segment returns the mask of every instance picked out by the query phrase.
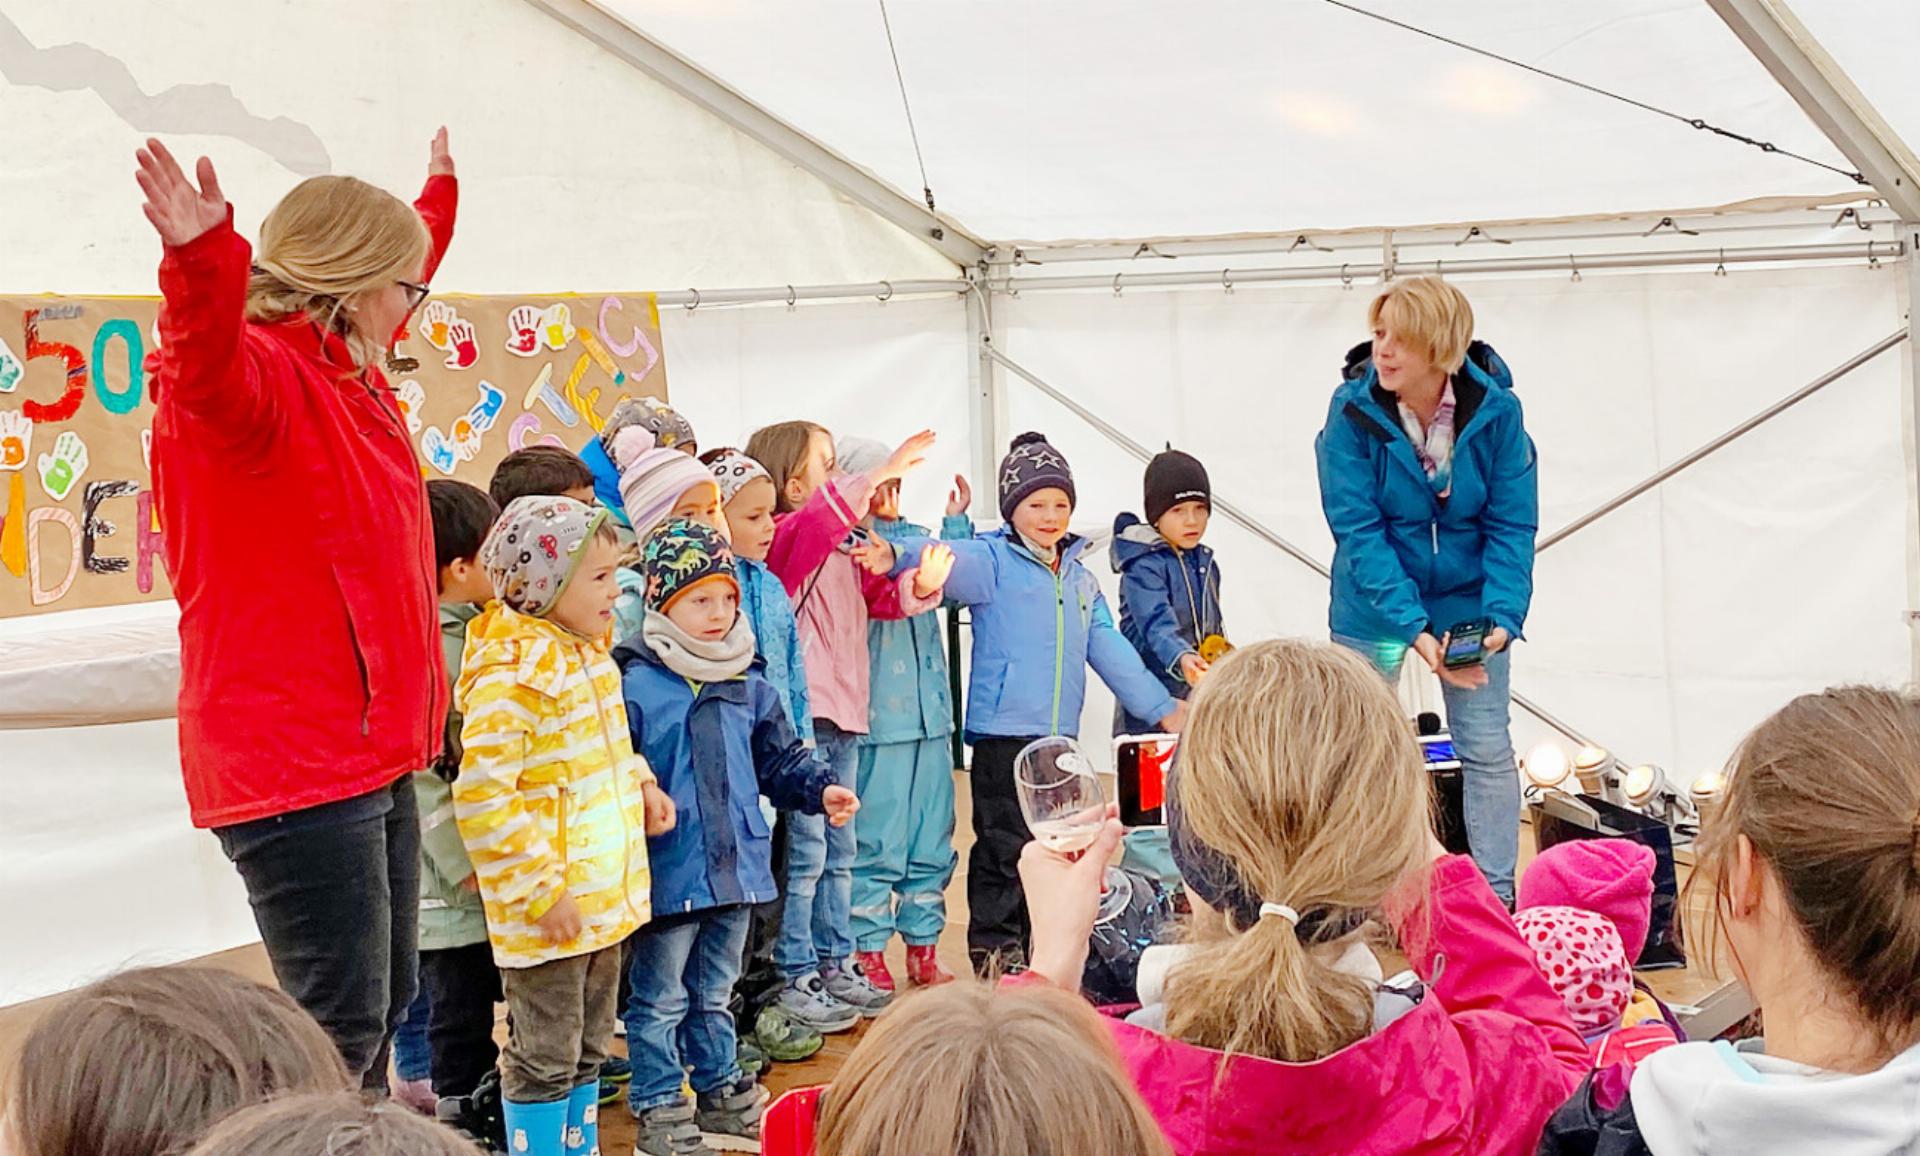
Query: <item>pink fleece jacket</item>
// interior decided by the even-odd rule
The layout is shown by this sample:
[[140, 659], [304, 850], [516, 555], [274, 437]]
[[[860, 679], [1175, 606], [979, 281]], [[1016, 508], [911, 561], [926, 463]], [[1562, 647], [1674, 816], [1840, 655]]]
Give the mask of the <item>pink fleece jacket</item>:
[[1231, 1058], [1221, 1076], [1222, 1055], [1119, 1020], [1109, 1021], [1126, 1067], [1178, 1154], [1342, 1154], [1346, 1156], [1531, 1156], [1548, 1116], [1573, 1093], [1591, 1065], [1588, 1050], [1500, 904], [1468, 858], [1450, 855], [1433, 866], [1430, 935], [1423, 935], [1419, 914], [1399, 929], [1413, 969], [1428, 984], [1423, 1002], [1375, 1034], [1315, 1063], [1292, 1064], [1245, 1056]]
[[813, 715], [851, 734], [867, 734], [870, 702], [870, 664], [867, 627], [871, 618], [902, 619], [940, 605], [941, 591], [923, 600], [912, 591], [917, 568], [908, 570], [895, 579], [874, 575], [840, 550], [852, 526], [866, 515], [874, 485], [869, 476], [857, 475], [833, 480], [820, 487], [801, 509], [778, 516], [766, 564], [793, 598]]

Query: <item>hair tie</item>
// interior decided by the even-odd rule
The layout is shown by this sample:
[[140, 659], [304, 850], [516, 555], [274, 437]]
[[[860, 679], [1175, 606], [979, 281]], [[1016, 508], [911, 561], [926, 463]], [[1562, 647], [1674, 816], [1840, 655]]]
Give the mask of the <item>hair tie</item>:
[[1297, 927], [1301, 918], [1300, 913], [1292, 907], [1284, 904], [1269, 902], [1263, 902], [1260, 906], [1259, 911], [1260, 917], [1274, 916], [1285, 920], [1291, 925]]

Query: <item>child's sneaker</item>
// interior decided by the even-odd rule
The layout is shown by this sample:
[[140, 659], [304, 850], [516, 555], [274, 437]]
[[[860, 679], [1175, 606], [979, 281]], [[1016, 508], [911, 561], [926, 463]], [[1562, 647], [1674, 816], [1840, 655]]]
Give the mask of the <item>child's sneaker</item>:
[[851, 957], [837, 965], [830, 966], [821, 973], [826, 990], [832, 997], [854, 1008], [861, 1016], [875, 1017], [891, 1003], [892, 993], [878, 987], [867, 978], [857, 960]]
[[907, 974], [911, 983], [923, 987], [929, 987], [951, 982], [955, 979], [939, 962], [936, 945], [908, 945], [906, 949]]
[[876, 988], [890, 994], [896, 991], [895, 982], [886, 963], [884, 953], [880, 951], [862, 951], [856, 953], [855, 957], [859, 966], [870, 983]]
[[708, 1156], [715, 1151], [702, 1137], [693, 1103], [685, 1099], [646, 1110], [638, 1114], [635, 1143], [635, 1156]]
[[610, 1056], [602, 1063], [599, 1074], [599, 1088], [598, 1103], [603, 1106], [610, 1105], [618, 1101], [624, 1093], [624, 1089], [631, 1081], [632, 1071], [630, 1062], [626, 1058]]
[[789, 981], [781, 990], [776, 1002], [778, 1007], [792, 1020], [823, 1034], [831, 1034], [849, 1030], [859, 1022], [861, 1012], [828, 992], [819, 971]]
[[507, 1151], [504, 1113], [498, 1073], [496, 1068], [485, 1075], [474, 1092], [466, 1096], [444, 1097], [437, 1102], [436, 1117], [440, 1122], [479, 1144], [489, 1152], [502, 1153]]
[[761, 1114], [770, 1095], [750, 1075], [729, 1087], [698, 1095], [697, 1125], [702, 1138], [713, 1148], [721, 1150], [760, 1152]]
[[760, 1048], [770, 1061], [786, 1063], [802, 1061], [819, 1052], [825, 1043], [821, 1033], [809, 1026], [795, 1020], [776, 1004], [762, 1008], [755, 1020], [754, 1037]]
[[767, 1056], [754, 1037], [754, 1033], [750, 1031], [736, 1036], [736, 1062], [742, 1071], [750, 1075], [757, 1075], [763, 1071], [767, 1065]]

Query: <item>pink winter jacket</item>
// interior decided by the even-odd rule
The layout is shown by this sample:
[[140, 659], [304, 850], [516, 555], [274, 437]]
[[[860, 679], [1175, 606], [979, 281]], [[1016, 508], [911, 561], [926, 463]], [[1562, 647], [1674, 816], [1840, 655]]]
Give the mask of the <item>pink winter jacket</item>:
[[1547, 1119], [1576, 1089], [1592, 1063], [1586, 1047], [1504, 910], [1469, 859], [1450, 855], [1433, 865], [1430, 940], [1420, 944], [1420, 915], [1399, 929], [1414, 971], [1428, 984], [1419, 1005], [1375, 1034], [1317, 1062], [1294, 1064], [1243, 1056], [1231, 1059], [1216, 1091], [1222, 1055], [1122, 1021], [1110, 1022], [1128, 1070], [1177, 1154], [1304, 1156], [1531, 1156]]
[[866, 475], [838, 478], [820, 487], [803, 508], [778, 517], [766, 565], [782, 582], [794, 602], [812, 712], [847, 733], [864, 735], [868, 730], [870, 689], [869, 618], [902, 619], [940, 605], [941, 591], [925, 599], [915, 597], [912, 586], [918, 568], [908, 570], [895, 579], [874, 575], [838, 549], [853, 525], [865, 516], [874, 485]]

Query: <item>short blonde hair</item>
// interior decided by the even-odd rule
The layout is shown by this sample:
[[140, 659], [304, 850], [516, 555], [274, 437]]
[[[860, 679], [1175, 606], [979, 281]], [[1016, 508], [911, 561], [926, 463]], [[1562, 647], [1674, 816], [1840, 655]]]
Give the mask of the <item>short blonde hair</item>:
[[389, 193], [354, 177], [329, 175], [310, 178], [295, 186], [268, 214], [262, 224], [255, 268], [248, 289], [246, 313], [250, 320], [271, 322], [304, 315], [344, 338], [357, 364], [363, 368], [378, 363], [392, 335], [361, 333], [344, 310], [348, 298], [420, 276], [432, 243], [425, 224], [411, 206]]
[[1238, 649], [1217, 665], [1195, 692], [1174, 793], [1183, 825], [1193, 838], [1218, 853], [1260, 900], [1288, 905], [1308, 919], [1298, 927], [1280, 918], [1257, 918], [1251, 927], [1234, 926], [1230, 915], [1195, 913], [1192, 953], [1168, 975], [1167, 1022], [1171, 1036], [1207, 1048], [1289, 1062], [1316, 1061], [1371, 1033], [1374, 995], [1369, 983], [1332, 966], [1366, 924], [1429, 859], [1432, 796], [1416, 738], [1392, 691], [1367, 662], [1341, 646], [1271, 639]]
[[1124, 1069], [1108, 1029], [1083, 998], [1048, 984], [996, 987], [966, 979], [912, 994], [881, 1018], [851, 1054], [824, 1096], [815, 1151], [821, 1156], [892, 1156], [903, 1153], [940, 1153], [958, 1156], [993, 1156], [1016, 1152], [1036, 1156], [1167, 1156], [1168, 1146]]
[[1423, 352], [1434, 365], [1450, 374], [1462, 368], [1474, 329], [1473, 309], [1464, 294], [1448, 282], [1433, 276], [1422, 276], [1394, 283], [1376, 297], [1368, 308], [1369, 329], [1382, 330]]

